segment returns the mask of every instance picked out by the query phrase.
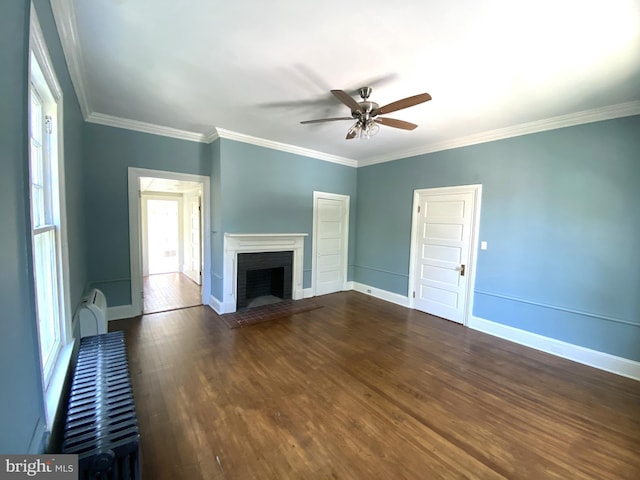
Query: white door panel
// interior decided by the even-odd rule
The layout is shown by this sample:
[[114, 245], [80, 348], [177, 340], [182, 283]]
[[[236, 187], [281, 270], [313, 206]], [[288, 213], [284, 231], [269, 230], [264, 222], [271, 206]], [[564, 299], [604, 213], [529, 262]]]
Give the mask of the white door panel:
[[414, 256], [414, 293], [413, 304], [415, 308], [459, 323], [464, 321], [468, 283], [467, 265], [470, 257], [472, 223], [474, 214], [474, 193], [452, 193], [423, 191], [417, 197], [418, 207]]
[[329, 254], [333, 252], [340, 252], [342, 249], [342, 240], [339, 238], [320, 238], [318, 242], [318, 250], [320, 254]]
[[320, 255], [318, 258], [318, 267], [323, 268], [336, 268], [340, 266], [341, 260], [341, 254], [334, 254], [332, 255]]
[[320, 295], [343, 290], [346, 282], [348, 231], [348, 222], [349, 196], [326, 194], [319, 192], [314, 192], [314, 241], [313, 275], [315, 294]]

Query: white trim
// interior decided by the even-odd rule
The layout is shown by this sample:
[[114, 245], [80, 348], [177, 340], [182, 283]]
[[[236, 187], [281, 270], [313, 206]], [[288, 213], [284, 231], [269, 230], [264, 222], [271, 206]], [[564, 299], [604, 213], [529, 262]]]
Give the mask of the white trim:
[[640, 101], [634, 101], [601, 107], [479, 133], [435, 143], [417, 148], [361, 160], [355, 160], [297, 146], [286, 144], [218, 128], [205, 133], [196, 133], [117, 117], [95, 112], [90, 105], [82, 49], [79, 37], [73, 0], [57, 0], [50, 3], [72, 82], [85, 120], [94, 123], [199, 142], [210, 143], [219, 138], [226, 138], [353, 167], [361, 167], [431, 153], [566, 127], [640, 114]]
[[[640, 362], [635, 361], [590, 349], [498, 323], [470, 315], [466, 326], [472, 329], [498, 337], [512, 342], [586, 365], [636, 380], [640, 380]], [[365, 294], [409, 308], [409, 298], [404, 296], [356, 282], [348, 282], [353, 284], [352, 290]]]
[[108, 126], [168, 137], [190, 141], [204, 143], [208, 143], [205, 134], [197, 133], [173, 128], [114, 116], [92, 112], [85, 118], [87, 122]]
[[238, 253], [275, 252], [280, 251], [293, 251], [292, 280], [292, 298], [295, 300], [303, 298], [303, 289], [304, 237], [309, 235], [305, 233], [259, 234], [240, 234], [224, 233], [223, 283], [223, 290], [222, 313], [228, 313], [235, 312], [237, 307], [236, 289], [237, 281], [237, 257]]
[[86, 119], [92, 111], [87, 95], [85, 67], [84, 68], [82, 49], [79, 39], [73, 0], [57, 0], [50, 3], [69, 72], [83, 116]]
[[471, 193], [474, 197], [474, 210], [471, 225], [471, 230], [469, 250], [469, 257], [467, 261], [469, 276], [465, 301], [465, 309], [463, 317], [463, 325], [467, 325], [471, 316], [473, 311], [477, 260], [477, 254], [479, 242], [480, 217], [482, 193], [482, 184], [474, 184], [472, 185], [467, 185], [421, 189], [414, 190], [412, 209], [411, 240], [410, 249], [410, 257], [407, 298], [409, 299], [409, 308], [414, 308], [414, 301], [411, 294], [416, 289], [415, 282], [417, 238], [417, 231], [418, 213], [417, 209], [420, 196], [424, 194], [464, 194]]
[[203, 134], [203, 141], [206, 143], [212, 143], [216, 140], [220, 138], [220, 136], [218, 133], [217, 129], [215, 127], [207, 133]]
[[223, 138], [251, 144], [263, 147], [318, 159], [351, 167], [357, 167], [359, 163], [355, 160], [297, 146], [274, 141], [244, 134], [220, 128], [216, 128], [219, 137]]
[[57, 198], [59, 203], [56, 212], [58, 217], [60, 241], [58, 254], [62, 271], [60, 298], [62, 306], [62, 313], [65, 319], [62, 335], [63, 344], [72, 341], [71, 323], [73, 315], [71, 306], [70, 291], [70, 275], [68, 245], [66, 197], [64, 157], [64, 105], [63, 92], [57, 79], [40, 24], [35, 9], [32, 3], [30, 21], [30, 50], [36, 58], [45, 80], [56, 104], [56, 133], [55, 137], [56, 141], [57, 153], [55, 164], [58, 171], [58, 178], [57, 187], [53, 193]]
[[477, 317], [472, 315], [468, 327], [506, 340], [570, 360], [636, 380], [640, 380], [640, 362], [635, 361], [561, 341]]
[[208, 304], [216, 313], [220, 315], [224, 313], [223, 305], [222, 304], [217, 298], [212, 295], [210, 295]]
[[338, 201], [344, 201], [345, 205], [345, 218], [343, 218], [346, 227], [343, 238], [343, 242], [344, 266], [342, 274], [343, 284], [342, 290], [346, 290], [347, 277], [348, 271], [349, 231], [350, 205], [350, 195], [327, 193], [328, 192], [313, 191], [313, 210], [312, 219], [313, 223], [312, 240], [312, 262], [311, 289], [315, 297], [317, 294], [316, 286], [317, 282], [316, 276], [318, 272], [317, 265], [317, 248], [318, 240], [317, 235], [318, 213], [317, 204], [319, 199], [328, 199]]
[[49, 429], [52, 428], [58, 411], [63, 400], [63, 389], [68, 373], [75, 342], [74, 339], [62, 347], [52, 374], [49, 384], [45, 393], [45, 416]]
[[640, 100], [593, 109], [574, 113], [502, 128], [439, 142], [417, 148], [370, 158], [358, 161], [358, 167], [371, 165], [452, 149], [484, 143], [546, 131], [601, 121], [631, 116], [640, 114]]
[[379, 299], [387, 301], [403, 307], [409, 308], [409, 298], [406, 296], [394, 293], [374, 287], [359, 283], [360, 282], [348, 282], [352, 287], [353, 290], [364, 294], [371, 295]]
[[85, 118], [87, 122], [163, 136], [201, 143], [211, 143], [217, 139], [222, 138], [255, 145], [275, 150], [286, 152], [356, 168], [359, 163], [355, 160], [301, 147], [252, 136], [220, 128], [215, 128], [205, 133], [199, 133], [123, 118], [95, 112], [90, 112]]
[[142, 284], [140, 214], [140, 195], [139, 178], [144, 177], [153, 177], [181, 181], [202, 183], [202, 222], [203, 250], [204, 262], [202, 288], [201, 292], [203, 305], [209, 303], [211, 277], [211, 249], [210, 236], [211, 232], [210, 223], [211, 218], [210, 211], [210, 177], [198, 175], [147, 169], [132, 167], [128, 167], [128, 193], [129, 215], [130, 258], [132, 314], [127, 317], [140, 315], [142, 311]]
[[311, 298], [315, 296], [312, 288], [307, 288], [302, 290], [302, 298]]
[[[31, 60], [32, 53], [37, 63], [37, 67], [55, 103], [56, 116], [54, 126], [55, 130], [54, 141], [55, 154], [51, 157], [51, 169], [57, 169], [57, 182], [52, 182], [53, 214], [59, 229], [58, 236], [56, 240], [58, 272], [60, 345], [48, 379], [41, 373], [45, 417], [42, 427], [45, 431], [52, 428], [62, 396], [62, 391], [74, 344], [73, 331], [73, 315], [70, 294], [70, 274], [68, 245], [66, 191], [65, 185], [64, 126], [64, 103], [63, 92], [56, 75], [34, 5], [30, 4], [29, 37], [29, 81], [33, 83], [34, 75]], [[39, 435], [41, 446], [44, 433], [40, 434], [37, 429], [31, 442], [36, 441]]]
[[107, 317], [108, 321], [124, 319], [132, 318], [140, 315], [140, 312], [135, 309], [133, 305], [120, 305], [122, 306], [107, 307]]

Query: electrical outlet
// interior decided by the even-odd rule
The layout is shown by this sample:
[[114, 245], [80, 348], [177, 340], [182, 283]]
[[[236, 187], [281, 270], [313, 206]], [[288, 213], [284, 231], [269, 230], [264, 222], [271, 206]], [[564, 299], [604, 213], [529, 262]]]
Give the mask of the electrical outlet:
[[367, 289], [366, 292], [366, 293], [371, 294], [371, 289]]

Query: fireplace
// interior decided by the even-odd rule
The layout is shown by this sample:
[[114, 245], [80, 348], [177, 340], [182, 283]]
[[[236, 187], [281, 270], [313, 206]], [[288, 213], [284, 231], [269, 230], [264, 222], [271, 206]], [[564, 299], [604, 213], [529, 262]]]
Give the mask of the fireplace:
[[[281, 253], [286, 251], [291, 258], [290, 275], [283, 271], [272, 271], [276, 269], [284, 268], [284, 265], [272, 266], [250, 269], [259, 271], [250, 274], [260, 285], [254, 288], [262, 289], [271, 288], [274, 283], [278, 283], [280, 276], [290, 277], [291, 290], [289, 294], [284, 288], [281, 297], [278, 291], [261, 295], [271, 295], [282, 298], [290, 298], [294, 300], [303, 298], [303, 277], [304, 237], [309, 234], [303, 233], [265, 234], [240, 234], [224, 233], [224, 250], [222, 284], [223, 290], [223, 300], [220, 304], [220, 313], [227, 313], [234, 312], [245, 304], [246, 299], [240, 299], [242, 295], [247, 296], [247, 292], [240, 292], [239, 276], [244, 276], [242, 263], [246, 260], [241, 260], [245, 254]], [[254, 294], [256, 290], [252, 290], [249, 294]], [[270, 272], [260, 272], [260, 270], [267, 270]]]
[[274, 303], [278, 300], [292, 299], [292, 277], [293, 251], [282, 251], [278, 252], [237, 253], [237, 285], [236, 306], [237, 310], [266, 303]]

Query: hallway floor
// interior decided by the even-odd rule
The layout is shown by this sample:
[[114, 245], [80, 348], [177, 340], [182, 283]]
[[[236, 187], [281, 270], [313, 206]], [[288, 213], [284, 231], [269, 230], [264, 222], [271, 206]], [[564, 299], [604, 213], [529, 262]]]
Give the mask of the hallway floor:
[[200, 291], [200, 287], [187, 276], [179, 272], [163, 274], [155, 274], [144, 277], [144, 314], [154, 313], [190, 307], [202, 304]]

